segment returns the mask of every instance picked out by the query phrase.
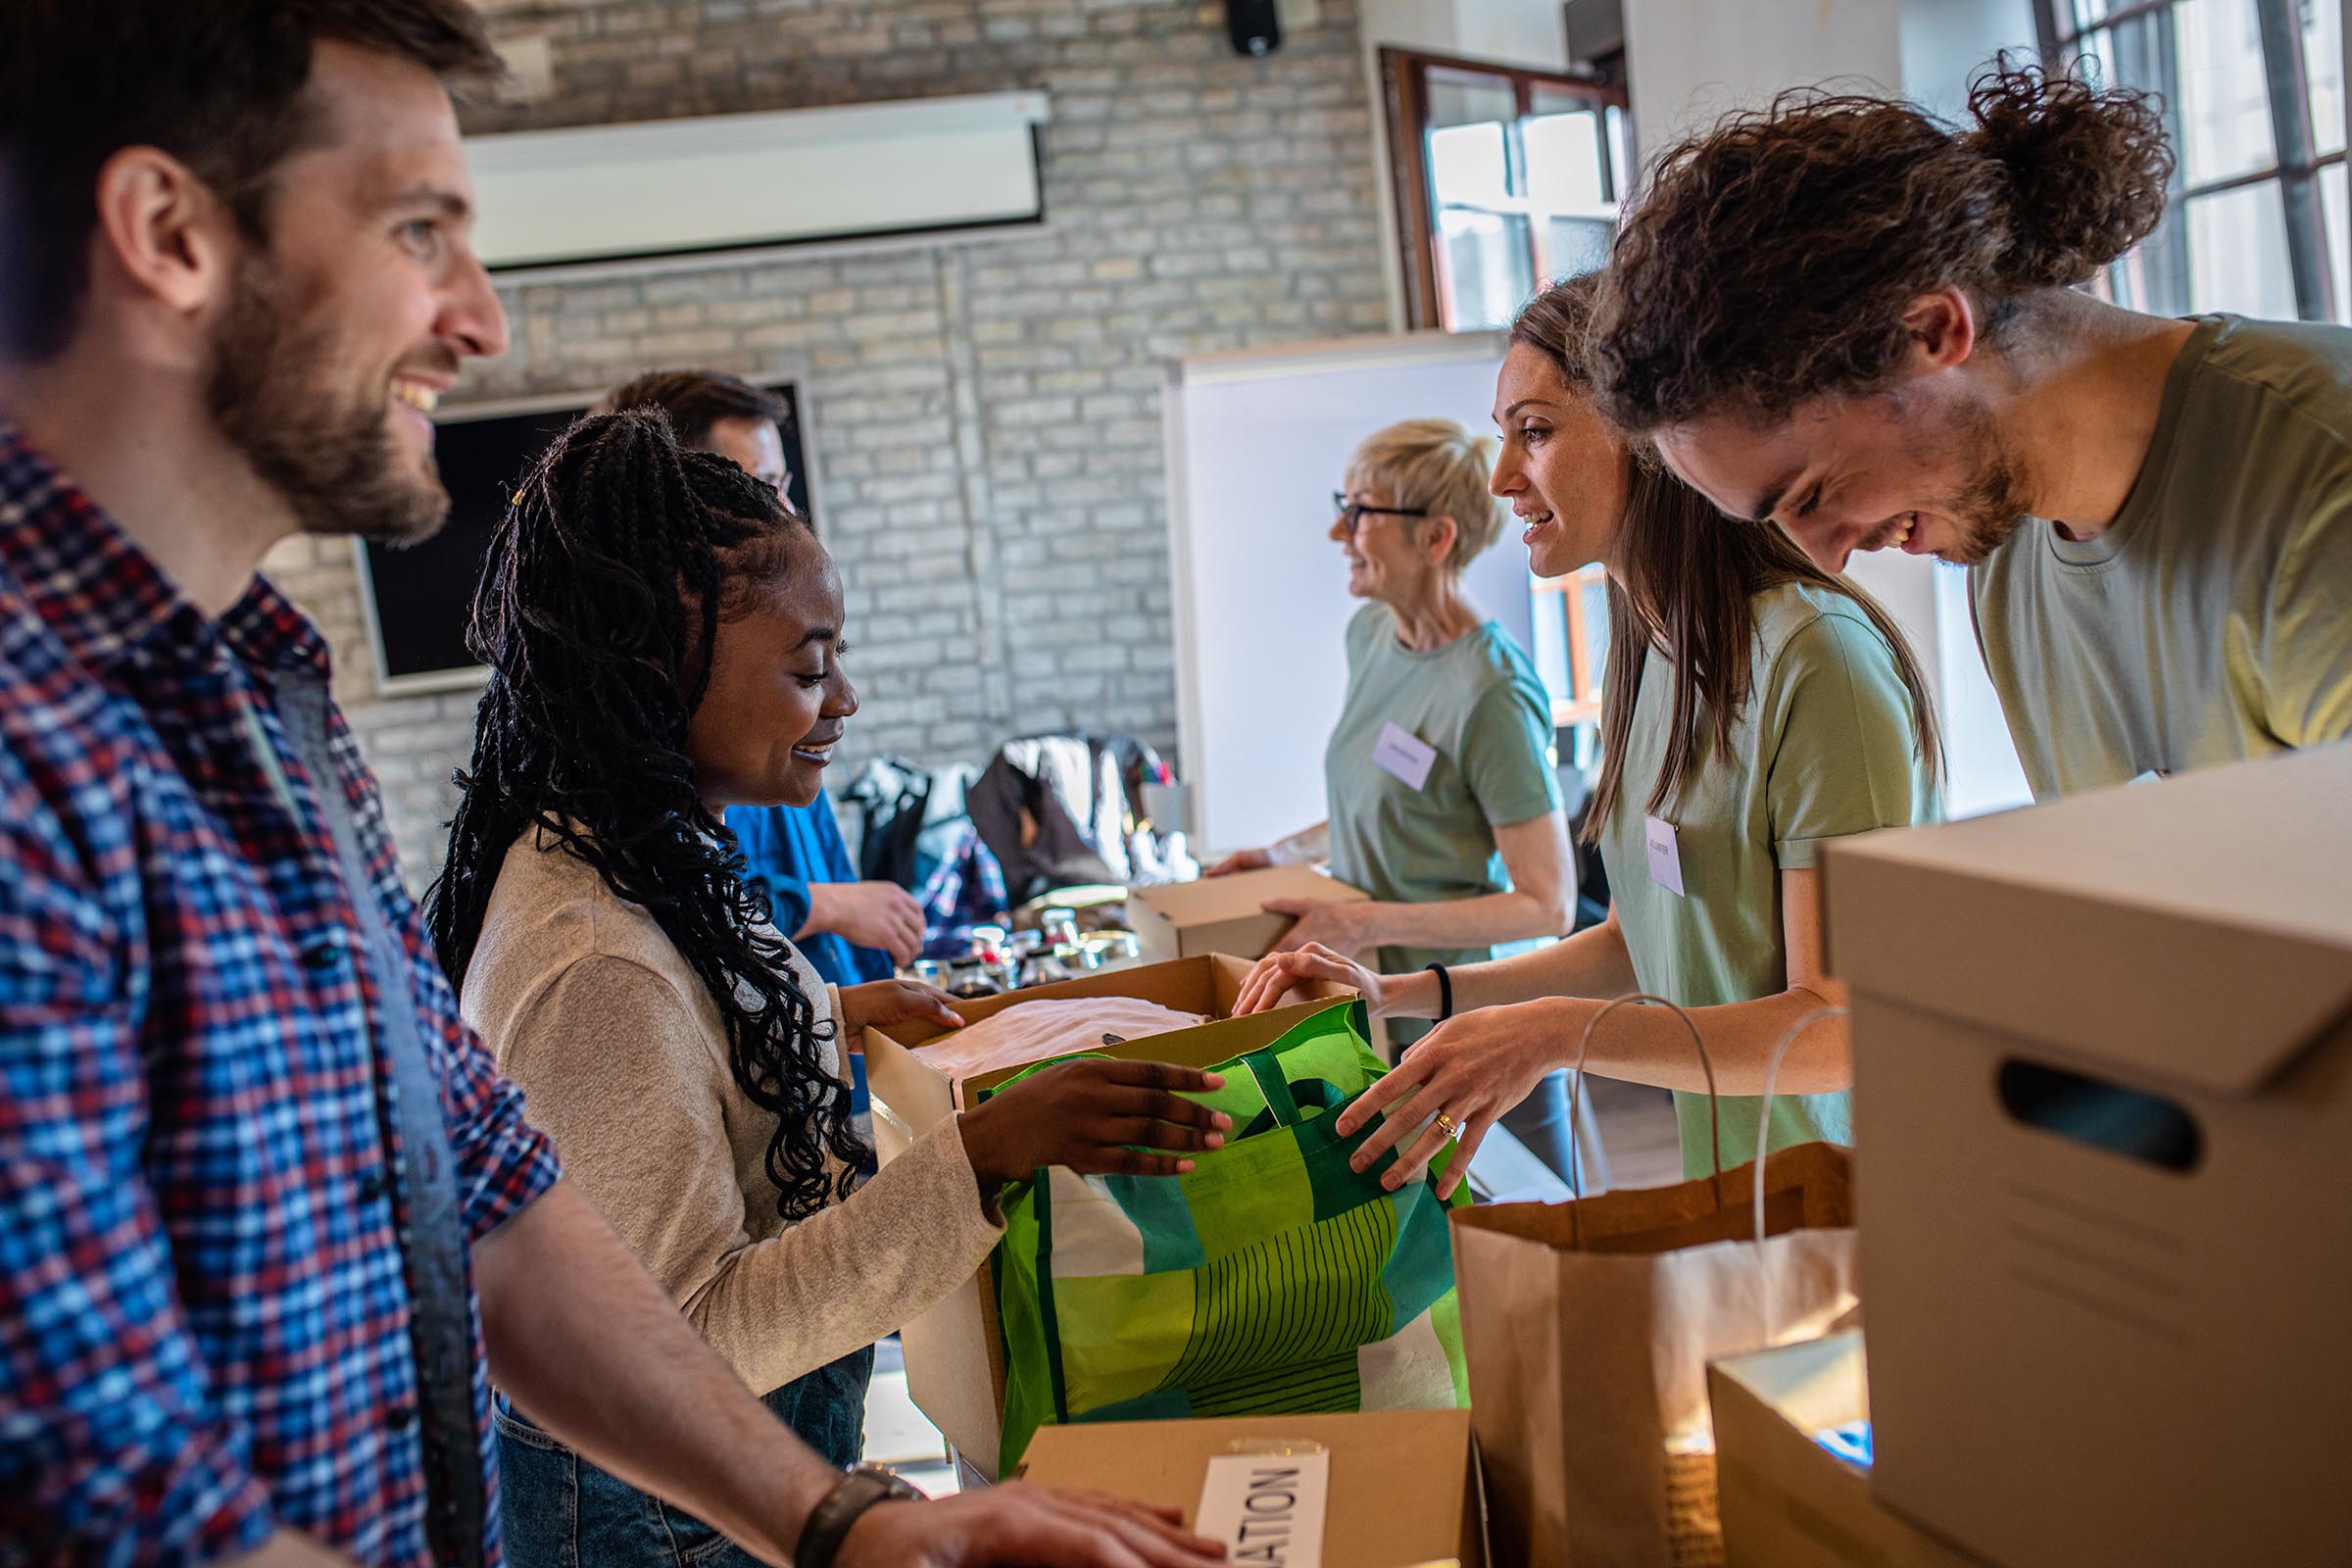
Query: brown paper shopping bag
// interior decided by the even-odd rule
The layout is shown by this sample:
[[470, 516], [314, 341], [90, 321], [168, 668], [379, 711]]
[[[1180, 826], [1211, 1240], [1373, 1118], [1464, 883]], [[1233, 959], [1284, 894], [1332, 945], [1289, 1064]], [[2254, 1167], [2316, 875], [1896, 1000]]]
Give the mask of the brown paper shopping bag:
[[1609, 1192], [1565, 1202], [1458, 1208], [1450, 1218], [1474, 1423], [1491, 1487], [1497, 1560], [1544, 1568], [1698, 1568], [1722, 1562], [1705, 1372], [1708, 1359], [1818, 1336], [1855, 1303], [1850, 1168], [1844, 1149], [1815, 1142], [1772, 1154], [1758, 1190], [1756, 1162], [1723, 1170], [1718, 1127], [1714, 1175], [1667, 1188]]

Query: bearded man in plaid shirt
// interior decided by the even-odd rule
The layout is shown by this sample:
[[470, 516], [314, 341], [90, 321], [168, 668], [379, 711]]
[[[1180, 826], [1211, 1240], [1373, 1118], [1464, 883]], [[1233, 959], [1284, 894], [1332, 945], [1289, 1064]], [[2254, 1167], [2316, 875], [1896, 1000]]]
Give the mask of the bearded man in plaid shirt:
[[486, 1370], [577, 1451], [698, 1513], [775, 1563], [1204, 1565], [1195, 1545], [1146, 1509], [1020, 1488], [920, 1506], [820, 1462], [740, 1386], [583, 1199], [460, 1017], [394, 867], [374, 785], [328, 695], [327, 652], [316, 629], [254, 572], [269, 546], [298, 531], [416, 540], [445, 515], [427, 416], [466, 361], [506, 347], [502, 310], [469, 244], [470, 195], [446, 80], [496, 69], [474, 14], [458, 0], [8, 0], [0, 9], [0, 1562], [487, 1564], [499, 1560]]

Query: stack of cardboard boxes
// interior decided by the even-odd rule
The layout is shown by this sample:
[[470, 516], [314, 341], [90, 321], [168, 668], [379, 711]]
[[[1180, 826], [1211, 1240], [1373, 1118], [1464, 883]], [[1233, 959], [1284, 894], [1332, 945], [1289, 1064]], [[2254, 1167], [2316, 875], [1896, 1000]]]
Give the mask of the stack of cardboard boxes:
[[1832, 845], [1825, 865], [1831, 966], [1853, 990], [1860, 1255], [1878, 1500], [2004, 1568], [2352, 1562], [2352, 1493], [2342, 1422], [2352, 1406], [2352, 746], [2337, 746], [2074, 797], [2026, 810]]

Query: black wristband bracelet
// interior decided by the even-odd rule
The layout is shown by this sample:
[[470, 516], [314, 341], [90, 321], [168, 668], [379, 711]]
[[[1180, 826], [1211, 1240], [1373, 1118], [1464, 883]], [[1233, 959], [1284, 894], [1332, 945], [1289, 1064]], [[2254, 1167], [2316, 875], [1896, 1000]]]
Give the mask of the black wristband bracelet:
[[1453, 1013], [1453, 999], [1450, 977], [1446, 966], [1442, 963], [1430, 963], [1426, 968], [1437, 975], [1441, 994], [1441, 1008], [1437, 1018], [1441, 1022], [1450, 1018]]
[[794, 1555], [794, 1568], [830, 1568], [851, 1527], [872, 1506], [886, 1501], [920, 1500], [924, 1494], [895, 1474], [874, 1466], [860, 1465], [848, 1471], [812, 1511], [802, 1530]]

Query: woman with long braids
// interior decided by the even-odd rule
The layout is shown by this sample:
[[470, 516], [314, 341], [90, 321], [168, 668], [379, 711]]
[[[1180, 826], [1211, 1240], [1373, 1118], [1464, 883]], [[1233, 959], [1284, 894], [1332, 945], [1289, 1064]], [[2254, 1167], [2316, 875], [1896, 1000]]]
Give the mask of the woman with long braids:
[[[1817, 853], [1827, 839], [1925, 819], [1936, 811], [1939, 749], [1925, 681], [1899, 630], [1867, 593], [1816, 566], [1776, 527], [1724, 522], [1709, 503], [1607, 424], [1595, 409], [1586, 343], [1598, 277], [1556, 282], [1525, 307], [1511, 332], [1494, 404], [1504, 442], [1491, 482], [1523, 521], [1534, 570], [1556, 577], [1599, 562], [1608, 573], [1610, 613], [1601, 763], [1585, 834], [1602, 850], [1614, 901], [1607, 920], [1547, 949], [1441, 974], [1382, 976], [1318, 948], [1266, 958], [1243, 990], [1243, 1010], [1269, 1006], [1306, 978], [1333, 978], [1360, 988], [1379, 1014], [1453, 1018], [1430, 1034], [1340, 1120], [1342, 1134], [1418, 1089], [1354, 1156], [1360, 1170], [1417, 1128], [1429, 1127], [1394, 1165], [1389, 1184], [1414, 1179], [1446, 1139], [1431, 1114], [1461, 1128], [1454, 1183], [1489, 1127], [1553, 1070], [1572, 1064], [1589, 1021], [1609, 997], [1645, 990], [1692, 1010], [1721, 1093], [1725, 1158], [1753, 1157], [1769, 1056], [1789, 1026], [1842, 994], [1823, 973]], [[1590, 1070], [1675, 1090], [1685, 1172], [1703, 1175], [1711, 1165], [1706, 1081], [1680, 1023], [1657, 1008], [1616, 1010], [1592, 1037]], [[1841, 1020], [1804, 1032], [1783, 1062], [1772, 1111], [1771, 1146], [1849, 1138], [1850, 1041]]]
[[[433, 937], [465, 1009], [558, 1145], [569, 1175], [610, 1218], [707, 1339], [803, 1439], [840, 1465], [858, 1459], [871, 1347], [973, 1275], [1001, 1234], [994, 1195], [1042, 1164], [1095, 1172], [1176, 1172], [1191, 1161], [1135, 1148], [1181, 1151], [1217, 1147], [1228, 1119], [1180, 1097], [1217, 1080], [1172, 1065], [1088, 1061], [1049, 1070], [946, 1122], [860, 1188], [843, 1054], [863, 1024], [954, 1017], [944, 993], [900, 981], [829, 989], [772, 926], [720, 823], [727, 805], [808, 802], [857, 701], [843, 667], [841, 581], [813, 533], [763, 485], [722, 457], [679, 450], [661, 415], [645, 411], [583, 417], [560, 438], [528, 476], [492, 544], [468, 641], [491, 668], [443, 875], [428, 898]], [[498, 1419], [507, 1553], [514, 1564], [752, 1563], [704, 1526], [571, 1454], [501, 1398]]]

